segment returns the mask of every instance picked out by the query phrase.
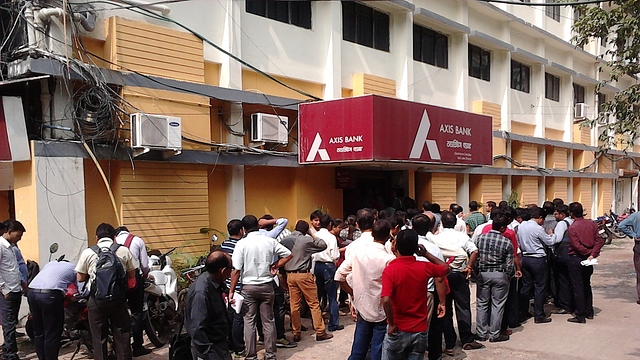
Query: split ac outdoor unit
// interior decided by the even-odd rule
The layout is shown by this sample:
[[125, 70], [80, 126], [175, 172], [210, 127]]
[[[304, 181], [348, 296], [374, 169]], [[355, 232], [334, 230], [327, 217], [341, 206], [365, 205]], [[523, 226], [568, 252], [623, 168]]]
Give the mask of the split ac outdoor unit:
[[135, 149], [145, 149], [166, 150], [181, 151], [182, 147], [181, 122], [181, 118], [162, 115], [156, 115], [141, 113], [134, 113], [130, 115], [131, 125], [131, 147]]
[[587, 117], [588, 105], [584, 103], [578, 103], [575, 105], [574, 112], [574, 118], [577, 119], [583, 119]]
[[608, 125], [611, 119], [611, 116], [609, 112], [605, 112], [600, 114], [602, 115], [602, 116], [598, 118], [598, 125], [603, 126], [604, 126]]
[[284, 144], [288, 144], [288, 117], [270, 114], [260, 113], [255, 113], [251, 115], [251, 141], [256, 142], [268, 142]]

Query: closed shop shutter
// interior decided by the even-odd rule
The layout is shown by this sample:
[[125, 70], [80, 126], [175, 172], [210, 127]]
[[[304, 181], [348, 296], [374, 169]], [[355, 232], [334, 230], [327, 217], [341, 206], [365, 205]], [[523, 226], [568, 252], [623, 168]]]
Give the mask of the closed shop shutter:
[[456, 202], [457, 187], [456, 176], [455, 174], [438, 173], [433, 173], [431, 180], [432, 192], [431, 201], [440, 205], [442, 209], [448, 209], [449, 205]]
[[526, 176], [522, 178], [522, 202], [521, 206], [529, 204], [538, 204], [538, 179], [539, 178], [535, 177]]
[[176, 164], [152, 163], [136, 163], [135, 170], [130, 167], [123, 167], [121, 171], [122, 211], [123, 224], [127, 226], [131, 232], [142, 237], [148, 248], [164, 251], [173, 247], [184, 246], [184, 251], [195, 254], [201, 254], [209, 250], [209, 241], [208, 236], [199, 233], [199, 228], [208, 227], [209, 221], [208, 186], [207, 168], [203, 166]]

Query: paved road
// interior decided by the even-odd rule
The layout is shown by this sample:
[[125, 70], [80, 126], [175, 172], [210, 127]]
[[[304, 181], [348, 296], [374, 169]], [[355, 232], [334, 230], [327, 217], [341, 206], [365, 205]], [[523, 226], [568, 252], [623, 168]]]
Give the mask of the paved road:
[[[636, 359], [640, 358], [640, 305], [636, 305], [635, 276], [632, 261], [632, 249], [633, 243], [631, 239], [620, 239], [604, 247], [593, 277], [595, 320], [588, 320], [587, 324], [573, 324], [566, 321], [569, 315], [552, 315], [553, 322], [546, 324], [534, 324], [531, 320], [515, 330], [510, 341], [495, 344], [487, 342], [484, 350], [464, 351], [458, 346], [454, 357], [445, 357], [445, 359], [561, 359], [565, 360]], [[303, 338], [296, 349], [278, 349], [278, 359], [301, 360], [340, 360], [348, 358], [355, 324], [348, 316], [343, 316], [340, 321], [345, 325], [345, 329], [334, 333], [335, 337], [331, 340], [320, 342], [314, 340], [312, 331], [303, 334]], [[164, 360], [168, 358], [166, 347], [154, 350], [152, 354], [136, 359], [145, 360]], [[28, 341], [21, 344], [25, 358], [32, 360], [35, 356]], [[63, 349], [64, 354], [60, 359], [69, 360], [71, 349]], [[311, 329], [310, 319], [303, 319], [303, 324]], [[87, 358], [82, 351], [75, 358], [81, 360]], [[475, 303], [471, 306], [475, 311]], [[259, 357], [263, 356], [262, 350]]]

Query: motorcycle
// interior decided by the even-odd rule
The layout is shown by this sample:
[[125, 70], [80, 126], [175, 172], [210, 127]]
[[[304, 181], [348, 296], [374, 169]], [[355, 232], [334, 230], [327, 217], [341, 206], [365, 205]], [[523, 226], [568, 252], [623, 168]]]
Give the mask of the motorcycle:
[[145, 282], [145, 297], [143, 309], [144, 315], [144, 329], [149, 339], [156, 347], [160, 347], [166, 344], [174, 332], [179, 321], [178, 315], [177, 286], [177, 277], [175, 271], [171, 268], [172, 263], [169, 255], [177, 248], [174, 248], [161, 255], [158, 251], [149, 256], [149, 266], [150, 270], [148, 279]]
[[620, 230], [619, 227], [620, 222], [628, 217], [628, 214], [617, 215], [611, 211], [610, 210], [610, 214], [611, 222], [607, 224], [609, 228], [609, 229], [614, 236], [618, 238], [625, 238], [629, 236]]
[[599, 217], [595, 220], [598, 225], [598, 231], [604, 241], [605, 245], [611, 244], [613, 238], [624, 238], [628, 236], [618, 229], [618, 216], [614, 213], [610, 211], [610, 215], [604, 215]]

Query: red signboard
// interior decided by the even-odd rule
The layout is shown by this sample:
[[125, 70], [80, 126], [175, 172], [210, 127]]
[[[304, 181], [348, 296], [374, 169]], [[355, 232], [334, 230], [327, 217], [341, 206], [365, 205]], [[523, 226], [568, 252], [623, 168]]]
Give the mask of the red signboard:
[[492, 165], [492, 124], [491, 117], [477, 114], [375, 95], [367, 95], [359, 97], [303, 104], [299, 108], [299, 163], [304, 164], [364, 161], [384, 161], [449, 164], [480, 165]]

